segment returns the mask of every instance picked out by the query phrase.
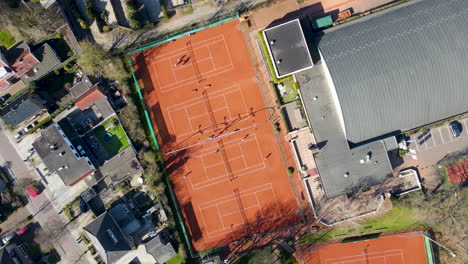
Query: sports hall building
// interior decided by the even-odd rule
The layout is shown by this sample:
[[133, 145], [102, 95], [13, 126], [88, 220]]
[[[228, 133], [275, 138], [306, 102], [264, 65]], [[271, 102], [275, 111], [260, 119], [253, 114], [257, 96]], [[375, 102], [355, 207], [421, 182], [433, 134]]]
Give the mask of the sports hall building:
[[[285, 23], [269, 29], [264, 32], [278, 77], [294, 74], [301, 88], [301, 96], [315, 139], [320, 148], [314, 156], [326, 196], [331, 198], [352, 192], [361, 187], [380, 184], [393, 174], [388, 153], [398, 148], [395, 136], [419, 127], [468, 112], [468, 75], [465, 71], [468, 60], [468, 0], [416, 0], [319, 32], [301, 28], [307, 21]], [[290, 36], [295, 31], [290, 29], [294, 24], [297, 29], [303, 30], [304, 35], [295, 38]], [[310, 55], [303, 52], [308, 49], [316, 58], [313, 63]], [[296, 41], [285, 46], [286, 40]], [[275, 34], [282, 30], [289, 34]], [[296, 66], [294, 58], [300, 58]]]

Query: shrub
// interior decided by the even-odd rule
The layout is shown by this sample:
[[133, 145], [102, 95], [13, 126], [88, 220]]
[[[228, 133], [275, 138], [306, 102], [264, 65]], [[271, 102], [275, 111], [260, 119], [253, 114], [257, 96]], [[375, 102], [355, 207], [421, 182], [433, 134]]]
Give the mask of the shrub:
[[80, 232], [80, 236], [84, 243], [87, 245], [91, 242], [90, 241], [86, 234], [84, 232]]
[[25, 221], [29, 221], [33, 219], [33, 216], [32, 215], [28, 215], [25, 219]]
[[86, 10], [86, 14], [90, 19], [94, 20], [96, 17], [93, 10], [91, 6], [87, 6]]
[[65, 216], [70, 220], [68, 221], [72, 221], [74, 219], [72, 211], [70, 207], [68, 206], [63, 209]]
[[275, 123], [274, 126], [275, 133], [278, 134], [279, 133], [281, 129], [280, 128], [280, 124], [279, 123]]
[[63, 38], [63, 34], [61, 32], [57, 32], [56, 34], [55, 32], [55, 38], [59, 39]]
[[155, 152], [150, 150], [151, 151], [145, 151], [143, 154], [143, 160], [147, 163], [152, 163], [156, 162], [156, 154]]
[[294, 172], [294, 168], [292, 167], [288, 167], [287, 172], [288, 170], [288, 175], [292, 175]]
[[398, 153], [399, 157], [403, 158], [408, 152], [408, 150], [400, 149], [399, 148]]
[[88, 248], [92, 256], [93, 255], [96, 253], [96, 250], [94, 246], [89, 246]]
[[169, 20], [169, 16], [163, 1], [161, 0], [160, 2], [161, 12], [162, 12], [164, 17], [164, 21], [168, 21]]
[[127, 1], [126, 4], [127, 11], [128, 15], [129, 21], [128, 21], [132, 29], [140, 29], [142, 26], [141, 22], [139, 21], [138, 10], [135, 2], [133, 1]]
[[110, 31], [110, 27], [106, 25], [105, 25], [102, 27], [102, 31], [105, 32], [109, 32]]
[[108, 23], [108, 19], [109, 19], [108, 15], [108, 11], [107, 10], [103, 10], [100, 15], [100, 18], [106, 23]]
[[88, 25], [85, 20], [84, 20], [80, 18], [77, 19], [77, 20], [82, 28], [83, 29], [87, 29], [88, 27]]

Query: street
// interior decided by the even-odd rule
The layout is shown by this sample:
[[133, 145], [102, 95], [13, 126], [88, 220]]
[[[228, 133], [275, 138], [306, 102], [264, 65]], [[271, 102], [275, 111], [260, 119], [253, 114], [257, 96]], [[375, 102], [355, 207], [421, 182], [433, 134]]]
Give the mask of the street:
[[[32, 216], [33, 215], [35, 220], [39, 222], [40, 226], [46, 230], [49, 229], [55, 229], [56, 231], [58, 225], [65, 225], [65, 224], [60, 215], [56, 212], [47, 196], [45, 190], [37, 196], [33, 198], [28, 196], [29, 201], [26, 208]], [[9, 171], [16, 180], [23, 178], [31, 178], [37, 180], [41, 180], [23, 161], [10, 141], [5, 131], [0, 130], [0, 164], [9, 164]], [[73, 263], [77, 262], [82, 254], [82, 251], [75, 241], [70, 232], [65, 228], [60, 234], [54, 244], [57, 251], [61, 256], [63, 263]], [[17, 219], [19, 222], [25, 219]], [[7, 232], [10, 230], [3, 230], [3, 232]]]

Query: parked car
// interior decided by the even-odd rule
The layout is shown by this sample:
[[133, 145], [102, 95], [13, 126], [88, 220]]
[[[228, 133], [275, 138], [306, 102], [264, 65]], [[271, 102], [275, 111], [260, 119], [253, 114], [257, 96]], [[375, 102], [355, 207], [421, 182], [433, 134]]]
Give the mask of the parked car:
[[14, 234], [10, 234], [2, 238], [2, 242], [5, 244], [7, 244], [14, 236]]
[[35, 196], [39, 195], [39, 191], [35, 185], [34, 184], [30, 184], [26, 186], [27, 188], [27, 190], [31, 197], [37, 197]]
[[456, 121], [454, 121], [449, 124], [449, 126], [450, 130], [453, 136], [456, 137], [460, 136], [462, 130], [462, 126], [460, 122]]
[[16, 235], [20, 236], [24, 234], [29, 231], [29, 227], [27, 226], [24, 227], [15, 232], [16, 234]]
[[11, 96], [10, 94], [6, 94], [0, 97], [0, 105], [6, 102]]
[[27, 132], [33, 128], [39, 123], [38, 121], [34, 121], [34, 122], [30, 124], [24, 128], [24, 132]]
[[80, 209], [80, 212], [83, 213], [87, 212], [88, 211], [88, 207], [86, 203], [83, 199], [83, 198], [80, 197], [79, 201], [80, 201], [79, 205]]
[[19, 132], [14, 135], [15, 139], [17, 139], [26, 134], [26, 133], [24, 130], [20, 130]]

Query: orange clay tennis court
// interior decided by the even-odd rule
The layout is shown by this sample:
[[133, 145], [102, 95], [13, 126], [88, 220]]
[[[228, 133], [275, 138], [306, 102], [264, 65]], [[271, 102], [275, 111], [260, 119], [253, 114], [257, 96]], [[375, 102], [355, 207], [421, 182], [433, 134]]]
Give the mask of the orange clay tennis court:
[[132, 55], [135, 71], [146, 102], [180, 207], [195, 250], [200, 251], [229, 243], [242, 237], [265, 231], [299, 221], [298, 207], [265, 104], [239, 23], [237, 19]]
[[419, 231], [386, 236], [374, 239], [345, 243], [321, 246], [317, 249], [311, 249], [309, 253], [304, 254], [304, 261], [308, 264], [404, 264], [413, 263], [424, 264], [428, 263], [424, 238]]

